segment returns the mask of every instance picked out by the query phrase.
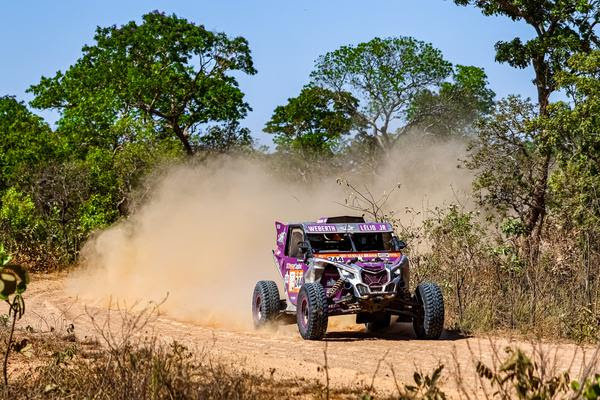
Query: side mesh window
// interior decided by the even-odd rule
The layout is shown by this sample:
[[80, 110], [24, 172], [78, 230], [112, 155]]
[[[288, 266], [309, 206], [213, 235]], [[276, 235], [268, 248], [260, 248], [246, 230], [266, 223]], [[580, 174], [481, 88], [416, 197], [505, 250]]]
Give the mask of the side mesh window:
[[290, 238], [288, 244], [287, 254], [290, 257], [300, 258], [302, 255], [299, 249], [299, 245], [304, 239], [303, 231], [299, 228], [293, 228], [291, 232]]

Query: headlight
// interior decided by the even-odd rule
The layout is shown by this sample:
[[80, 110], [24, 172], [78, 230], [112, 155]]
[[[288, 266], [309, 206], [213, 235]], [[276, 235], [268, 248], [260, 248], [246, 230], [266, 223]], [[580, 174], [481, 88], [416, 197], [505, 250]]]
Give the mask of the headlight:
[[359, 283], [356, 287], [360, 295], [363, 296], [369, 293], [369, 290], [366, 285], [360, 284]]
[[343, 278], [350, 279], [355, 279], [355, 274], [342, 269], [339, 269], [340, 273]]

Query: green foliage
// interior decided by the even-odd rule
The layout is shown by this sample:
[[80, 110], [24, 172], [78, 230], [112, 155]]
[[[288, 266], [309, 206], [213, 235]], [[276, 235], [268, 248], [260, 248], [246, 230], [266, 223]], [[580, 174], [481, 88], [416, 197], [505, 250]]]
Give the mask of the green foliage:
[[430, 280], [437, 282], [444, 290], [445, 296], [447, 326], [466, 332], [484, 332], [492, 330], [517, 330], [527, 335], [558, 336], [582, 342], [595, 342], [600, 334], [597, 315], [599, 295], [599, 289], [597, 277], [600, 272], [598, 265], [597, 239], [592, 236], [584, 247], [576, 240], [581, 231], [564, 230], [565, 222], [553, 218], [548, 221], [549, 231], [544, 233], [543, 239], [547, 245], [542, 248], [537, 262], [533, 264], [522, 250], [523, 226], [518, 218], [507, 218], [500, 224], [494, 219], [484, 221], [478, 214], [456, 206], [435, 210], [423, 225], [412, 229], [417, 231], [416, 241], [422, 239], [425, 249], [411, 249], [412, 271], [415, 281]]
[[264, 131], [275, 135], [274, 141], [280, 151], [298, 151], [305, 156], [315, 156], [330, 155], [339, 146], [341, 137], [349, 133], [353, 126], [353, 116], [356, 112], [358, 101], [348, 92], [335, 92], [331, 90], [315, 86], [308, 86], [303, 88], [297, 97], [288, 99], [288, 103], [275, 109], [273, 115], [266, 125]]
[[[557, 1], [517, 0], [453, 0], [458, 5], [473, 5], [481, 9], [484, 15], [500, 15], [528, 24], [535, 32], [534, 36], [526, 40], [516, 37], [509, 41], [496, 42], [496, 60], [518, 68], [533, 67], [537, 92], [538, 116], [546, 118], [551, 94], [559, 88], [558, 77], [569, 68], [568, 60], [576, 53], [588, 53], [599, 46], [600, 39], [595, 28], [600, 19], [600, 2], [596, 0]], [[532, 261], [536, 261], [549, 203], [548, 197], [550, 172], [556, 143], [546, 141], [546, 132], [542, 129], [515, 129], [516, 134], [500, 130], [490, 136], [490, 130], [484, 128], [483, 141], [488, 141], [484, 151], [475, 153], [480, 155], [487, 154], [491, 159], [487, 161], [480, 157], [473, 160], [473, 165], [487, 164], [487, 176], [480, 175], [476, 186], [494, 193], [486, 199], [497, 204], [503, 213], [508, 207], [513, 208], [525, 225], [528, 241], [524, 242], [526, 251]], [[505, 128], [517, 128], [532, 117], [531, 113], [519, 105], [520, 110], [512, 109], [517, 123], [504, 123]], [[506, 178], [511, 169], [516, 175], [515, 184], [510, 184]], [[500, 189], [508, 189], [505, 199], [499, 197]], [[499, 143], [489, 142], [495, 136]], [[521, 160], [524, 164], [522, 170], [518, 165]], [[492, 173], [494, 169], [502, 171], [498, 174]], [[506, 151], [512, 148], [514, 152]]]
[[480, 203], [498, 212], [503, 217], [509, 214], [516, 215], [524, 228], [524, 233], [530, 234], [535, 224], [531, 217], [534, 211], [538, 211], [541, 206], [537, 201], [537, 187], [545, 172], [545, 158], [539, 140], [538, 130], [532, 122], [536, 116], [533, 105], [527, 100], [512, 96], [498, 102], [491, 114], [478, 122], [478, 137], [472, 141], [469, 147], [470, 156], [465, 163], [468, 168], [474, 170], [476, 175], [473, 185], [475, 191], [480, 193]]
[[345, 46], [319, 57], [311, 74], [312, 84], [336, 92], [347, 91], [358, 99], [360, 107], [355, 116], [357, 123], [356, 129], [360, 134], [373, 137], [381, 149], [389, 148], [393, 143], [393, 125], [405, 119], [410, 104], [415, 96], [426, 88], [438, 85], [451, 74], [451, 64], [443, 59], [441, 52], [430, 44], [422, 42], [410, 37], [378, 38], [353, 46]]
[[19, 257], [20, 261], [34, 268], [50, 269], [74, 261], [82, 244], [92, 231], [106, 227], [129, 212], [136, 191], [143, 182], [143, 178], [162, 163], [178, 159], [182, 153], [179, 146], [174, 140], [166, 139], [160, 142], [144, 142], [124, 143], [116, 153], [108, 149], [92, 148], [83, 159], [77, 159], [33, 167], [17, 180], [17, 185], [9, 188], [0, 196], [0, 237]]
[[484, 227], [479, 223], [478, 216], [475, 212], [467, 211], [457, 205], [450, 205], [449, 207], [435, 210], [433, 215], [423, 223], [423, 234], [427, 242], [431, 244], [431, 249], [424, 257], [426, 271], [414, 271], [435, 280], [447, 292], [447, 308], [449, 316], [448, 321], [452, 327], [467, 331], [482, 327], [489, 328], [495, 324], [491, 316], [485, 312], [490, 309], [490, 305], [480, 303], [475, 299], [487, 294], [489, 287], [478, 287], [484, 267], [490, 260], [487, 244], [483, 239], [485, 235]]
[[501, 226], [501, 230], [504, 235], [508, 237], [516, 237], [524, 235], [526, 231], [522, 221], [516, 218], [512, 218], [508, 217], [502, 222]]
[[238, 71], [255, 74], [247, 41], [243, 37], [230, 38], [222, 33], [215, 33], [174, 15], [168, 16], [156, 11], [143, 16], [143, 23], [130, 22], [120, 27], [97, 28], [94, 45], [83, 47], [83, 56], [65, 72], [59, 72], [52, 78], [43, 77], [40, 83], [29, 88], [35, 95], [32, 105], [39, 108], [56, 108], [62, 112], [58, 130], [70, 135], [75, 145], [81, 147], [95, 146], [114, 149], [127, 139], [120, 128], [120, 120], [125, 119], [147, 127], [158, 137], [175, 135], [189, 155], [194, 152], [190, 138], [198, 134], [203, 124], [212, 121], [234, 121], [245, 116], [249, 107], [244, 101], [236, 80], [229, 72]]
[[490, 111], [493, 105], [494, 92], [487, 88], [487, 76], [480, 67], [457, 65], [453, 73], [453, 81], [442, 82], [438, 90], [426, 89], [415, 95], [408, 110], [407, 117], [409, 126], [437, 136], [462, 135], [474, 135], [474, 124], [477, 120]]
[[406, 393], [405, 398], [407, 399], [432, 400], [444, 400], [447, 398], [444, 392], [439, 388], [439, 383], [444, 366], [441, 363], [432, 373], [431, 375], [427, 375], [419, 371], [414, 372], [413, 379], [416, 385], [406, 385], [405, 388]]
[[543, 115], [550, 94], [557, 89], [556, 75], [565, 68], [568, 59], [577, 52], [588, 52], [592, 48], [600, 43], [597, 32], [594, 28], [600, 17], [600, 3], [596, 0], [561, 1], [515, 0], [454, 0], [455, 3], [463, 6], [471, 4], [481, 9], [485, 15], [504, 15], [515, 21], [523, 21], [532, 27], [535, 31], [535, 37], [525, 41], [518, 37], [508, 41], [500, 41], [496, 43], [496, 61], [503, 62], [517, 68], [524, 68], [532, 64], [536, 75], [535, 83], [538, 89], [538, 100]]
[[1, 199], [0, 218], [0, 223], [5, 229], [9, 229], [14, 235], [26, 235], [32, 233], [35, 229], [35, 205], [29, 196], [20, 192], [11, 186], [4, 194]]
[[600, 399], [600, 375], [596, 374], [593, 378], [587, 378], [582, 385], [576, 380], [571, 383], [572, 390], [580, 394], [583, 399], [589, 400], [593, 400]]
[[515, 398], [523, 400], [549, 400], [557, 398], [566, 398], [570, 391], [570, 379], [567, 371], [557, 375], [545, 376], [545, 367], [532, 359], [519, 349], [506, 348], [507, 357], [502, 362], [497, 370], [493, 370], [481, 362], [477, 362], [476, 369], [479, 376], [489, 381], [496, 390], [495, 395], [502, 399], [511, 399]]
[[32, 166], [48, 160], [55, 157], [58, 151], [56, 138], [46, 123], [39, 117], [30, 112], [23, 103], [17, 101], [14, 97], [2, 96], [0, 100], [0, 192], [13, 183]]
[[9, 263], [12, 258], [12, 257], [5, 249], [4, 245], [1, 242], [0, 245], [0, 267], [2, 267]]
[[87, 234], [93, 230], [106, 227], [118, 217], [118, 210], [113, 207], [113, 202], [110, 196], [95, 193], [88, 199], [81, 204], [78, 211], [79, 213], [79, 217], [77, 222], [78, 228]]
[[557, 159], [559, 168], [551, 175], [551, 187], [559, 213], [573, 224], [594, 231], [600, 222], [600, 197], [597, 192], [600, 187], [600, 139], [597, 133], [600, 128], [600, 121], [598, 117], [600, 110], [600, 51], [595, 51], [588, 54], [581, 54], [572, 58], [568, 63], [573, 72], [560, 74], [559, 83], [570, 92], [574, 100], [573, 106], [563, 103], [558, 103], [552, 106], [548, 116], [541, 123], [546, 133], [545, 141], [547, 145], [557, 148]]
[[205, 134], [198, 139], [198, 147], [208, 152], [227, 153], [248, 151], [252, 149], [254, 142], [249, 129], [240, 127], [238, 121], [234, 121], [220, 125], [213, 126], [207, 129]]

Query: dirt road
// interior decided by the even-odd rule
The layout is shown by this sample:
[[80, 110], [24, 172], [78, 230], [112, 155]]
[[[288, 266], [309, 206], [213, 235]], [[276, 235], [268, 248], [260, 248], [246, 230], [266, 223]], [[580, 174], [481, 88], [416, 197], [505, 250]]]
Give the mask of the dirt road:
[[[466, 338], [448, 335], [437, 341], [415, 340], [410, 325], [397, 324], [388, 332], [376, 337], [368, 334], [358, 327], [351, 328], [333, 318], [326, 339], [321, 342], [304, 341], [299, 336], [294, 325], [281, 327], [276, 331], [258, 331], [201, 325], [193, 322], [178, 321], [166, 315], [160, 315], [144, 328], [143, 335], [156, 335], [162, 340], [183, 342], [191, 348], [259, 373], [272, 374], [276, 377], [325, 380], [323, 369], [325, 345], [332, 385], [349, 385], [370, 384], [375, 375], [374, 384], [378, 390], [389, 392], [396, 390], [392, 372], [392, 368], [399, 382], [412, 382], [412, 375], [416, 368], [428, 373], [441, 363], [446, 366], [444, 386], [452, 393], [457, 393], [454, 379], [456, 360], [462, 369], [469, 372], [463, 374], [464, 383], [472, 390], [477, 390], [478, 384], [472, 368], [474, 360], [481, 360], [490, 363], [495, 350], [503, 354], [503, 348], [509, 345], [532, 351], [532, 344], [503, 338]], [[61, 277], [42, 277], [38, 276], [26, 291], [27, 315], [19, 322], [22, 327], [29, 325], [40, 331], [67, 331], [72, 323], [75, 334], [81, 338], [98, 336], [99, 332], [92, 322], [91, 315], [97, 324], [103, 325], [110, 314], [111, 328], [119, 330], [120, 316], [115, 312], [109, 313], [103, 305], [86, 303], [65, 293]], [[540, 346], [556, 370], [571, 369], [573, 376], [577, 376], [580, 369], [593, 353], [593, 349], [583, 350], [572, 344], [545, 344]]]

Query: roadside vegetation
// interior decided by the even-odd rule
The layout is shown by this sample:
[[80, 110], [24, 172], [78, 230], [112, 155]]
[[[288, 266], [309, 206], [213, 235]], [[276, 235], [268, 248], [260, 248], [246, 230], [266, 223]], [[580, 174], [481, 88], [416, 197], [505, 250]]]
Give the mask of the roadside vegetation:
[[[56, 271], [76, 263], [83, 244], [93, 233], [129, 216], [147, 197], [153, 177], [174, 163], [200, 164], [213, 157], [248, 157], [271, 163], [273, 174], [310, 183], [324, 175], [374, 174], [402, 139], [439, 143], [449, 139], [467, 142], [469, 151], [460, 164], [474, 173], [472, 198], [477, 209], [459, 203], [432, 210], [386, 210], [385, 197], [366, 196], [345, 180], [354, 208], [374, 218], [395, 220], [398, 234], [408, 242], [415, 276], [440, 282], [446, 298], [448, 327], [467, 333], [509, 331], [527, 335], [591, 342], [600, 340], [600, 39], [597, 34], [600, 6], [597, 0], [567, 1], [454, 0], [457, 5], [476, 7], [487, 16], [502, 16], [528, 25], [535, 34], [529, 39], [517, 37], [496, 43], [496, 60], [516, 68], [532, 67], [537, 99], [527, 99], [515, 94], [499, 100], [489, 88], [485, 71], [478, 67], [450, 63], [434, 45], [411, 37], [374, 38], [364, 43], [350, 44], [318, 57], [303, 89], [274, 110], [263, 131], [273, 136], [274, 150], [257, 147], [249, 130], [239, 123], [251, 109], [234, 76], [256, 74], [248, 40], [209, 30], [180, 17], [155, 11], [122, 26], [98, 27], [93, 42], [82, 49], [81, 57], [67, 69], [33, 83], [29, 90], [34, 97], [29, 106], [8, 93], [0, 98], [0, 240], [17, 263], [34, 272]], [[95, 345], [50, 340], [32, 335], [38, 346], [51, 347], [52, 356], [40, 358], [35, 374], [15, 380], [24, 398], [35, 396], [89, 398], [101, 385], [106, 391], [100, 398], [256, 398], [285, 396], [272, 379], [234, 372], [199, 360], [182, 345], [161, 346], [151, 343], [106, 350]], [[566, 375], [539, 378], [540, 366], [515, 348], [496, 370], [477, 365], [481, 377], [500, 388], [498, 398], [562, 398], [599, 395], [598, 377], [574, 384]], [[28, 278], [18, 266], [11, 264], [0, 271], [24, 283], [6, 296], [13, 321], [20, 312], [17, 305]], [[418, 386], [436, 386], [436, 373], [427, 379], [415, 376], [419, 395], [406, 385], [404, 398], [444, 398], [443, 393]], [[55, 127], [45, 122], [35, 110], [58, 110], [60, 117]], [[419, 224], [407, 224], [403, 214], [420, 213]], [[309, 385], [306, 393], [323, 393]]]
[[[2, 387], [2, 398], [19, 399], [45, 398], [50, 399], [90, 398], [101, 399], [278, 399], [282, 398], [325, 399], [441, 400], [454, 398], [473, 399], [483, 398], [505, 400], [600, 399], [600, 376], [592, 374], [591, 369], [598, 356], [592, 357], [579, 376], [575, 377], [566, 371], [555, 371], [551, 366], [552, 354], [536, 351], [529, 355], [516, 348], [507, 348], [495, 354], [491, 364], [482, 363], [472, 354], [472, 364], [462, 368], [440, 365], [431, 371], [416, 370], [410, 382], [402, 382], [397, 378], [392, 365], [380, 365], [392, 372], [385, 375], [392, 391], [382, 391], [373, 385], [380, 366], [373, 372], [372, 381], [346, 388], [330, 384], [326, 345], [323, 350], [322, 379], [282, 379], [276, 370], [260, 373], [239, 362], [227, 362], [211, 354], [210, 348], [192, 350], [179, 342], [164, 343], [152, 336], [140, 336], [133, 332], [142, 330], [152, 313], [140, 318], [138, 314], [130, 316], [122, 336], [113, 336], [103, 327], [98, 327], [98, 341], [89, 339], [80, 340], [71, 332], [35, 332], [32, 328], [17, 331], [12, 349], [9, 384]], [[465, 377], [475, 375], [479, 384], [475, 387], [465, 383]], [[9, 332], [8, 325], [0, 328], [0, 337], [4, 339]], [[386, 364], [383, 357], [378, 364]]]

